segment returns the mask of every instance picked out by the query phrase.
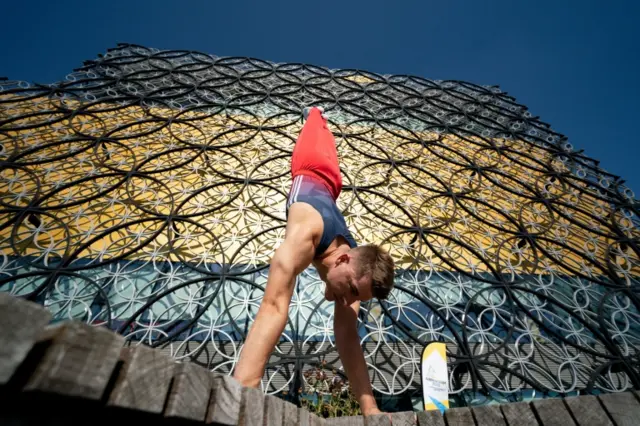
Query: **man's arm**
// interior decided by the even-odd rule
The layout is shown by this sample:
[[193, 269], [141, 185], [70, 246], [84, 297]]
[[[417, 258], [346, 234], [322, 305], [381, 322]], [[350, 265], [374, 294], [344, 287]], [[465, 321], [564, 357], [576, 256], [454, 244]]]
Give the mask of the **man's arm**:
[[334, 331], [339, 355], [349, 380], [351, 388], [359, 402], [363, 415], [371, 415], [380, 413], [373, 395], [372, 388], [369, 380], [367, 368], [359, 337], [357, 331], [357, 318], [360, 302], [358, 301], [349, 306], [343, 306], [337, 303], [335, 304], [334, 323]]
[[234, 372], [234, 376], [242, 385], [250, 387], [257, 387], [264, 373], [264, 368], [271, 353], [275, 347], [286, 325], [289, 306], [294, 288], [296, 276], [306, 268], [312, 261], [315, 251], [313, 233], [309, 224], [292, 225], [290, 221], [287, 227], [285, 240], [276, 251], [271, 261], [265, 293], [254, 322], [248, 334], [238, 363]]

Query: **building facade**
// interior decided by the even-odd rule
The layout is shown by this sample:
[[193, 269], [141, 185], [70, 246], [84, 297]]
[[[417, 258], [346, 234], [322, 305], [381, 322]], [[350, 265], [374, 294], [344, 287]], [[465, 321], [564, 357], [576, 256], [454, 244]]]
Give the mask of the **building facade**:
[[[65, 81], [46, 86], [0, 80], [0, 249], [0, 290], [41, 302], [60, 320], [72, 318], [119, 331], [132, 344], [146, 344], [223, 373], [231, 373], [263, 294], [271, 255], [284, 238], [285, 202], [290, 183], [290, 155], [302, 123], [303, 106], [324, 106], [337, 143], [345, 186], [338, 203], [358, 243], [378, 243], [390, 251], [397, 265], [395, 288], [387, 301], [367, 301], [361, 309], [359, 330], [374, 387], [381, 400], [420, 399], [420, 355], [425, 344], [435, 341], [447, 342], [451, 405], [479, 404], [576, 393], [618, 392], [640, 387], [640, 298], [639, 204], [620, 178], [608, 173], [498, 87], [350, 70], [335, 70], [304, 64], [278, 64], [251, 58], [223, 58], [192, 51], [164, 51], [123, 43], [69, 75]], [[332, 331], [333, 306], [322, 298], [324, 285], [312, 267], [298, 277], [287, 326], [261, 383], [267, 393], [295, 393], [306, 385], [305, 371], [323, 364], [341, 374]]]

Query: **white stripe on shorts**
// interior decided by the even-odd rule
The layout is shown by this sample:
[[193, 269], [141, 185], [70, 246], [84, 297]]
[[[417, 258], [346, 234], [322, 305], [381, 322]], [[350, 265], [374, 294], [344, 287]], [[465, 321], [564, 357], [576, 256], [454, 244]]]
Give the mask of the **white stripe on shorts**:
[[298, 200], [297, 199], [302, 182], [303, 175], [300, 175], [293, 179], [292, 189], [289, 197], [289, 201], [287, 205], [287, 207], [289, 207]]

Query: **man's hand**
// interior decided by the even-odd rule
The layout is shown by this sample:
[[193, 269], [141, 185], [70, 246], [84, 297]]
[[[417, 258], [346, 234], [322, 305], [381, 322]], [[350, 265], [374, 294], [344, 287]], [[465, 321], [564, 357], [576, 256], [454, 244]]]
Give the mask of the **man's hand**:
[[384, 412], [380, 411], [377, 406], [376, 406], [369, 409], [365, 412], [365, 411], [362, 412], [363, 416], [368, 416], [375, 415], [384, 414]]
[[363, 415], [364, 417], [381, 415], [385, 415], [388, 417], [390, 424], [393, 424], [392, 417], [390, 413], [386, 413], [381, 411], [376, 407], [366, 412], [363, 411]]

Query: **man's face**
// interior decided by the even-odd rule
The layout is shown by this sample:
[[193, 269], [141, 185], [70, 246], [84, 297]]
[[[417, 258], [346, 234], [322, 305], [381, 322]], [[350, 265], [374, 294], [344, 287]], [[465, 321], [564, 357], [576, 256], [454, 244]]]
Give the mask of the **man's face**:
[[342, 304], [346, 306], [350, 305], [356, 301], [365, 301], [372, 298], [371, 281], [369, 277], [364, 277], [356, 278], [354, 257], [346, 253], [339, 258], [335, 266], [328, 271], [325, 293], [325, 297], [327, 300]]

